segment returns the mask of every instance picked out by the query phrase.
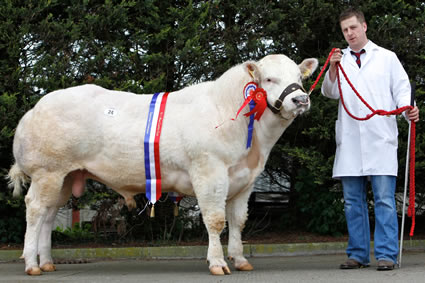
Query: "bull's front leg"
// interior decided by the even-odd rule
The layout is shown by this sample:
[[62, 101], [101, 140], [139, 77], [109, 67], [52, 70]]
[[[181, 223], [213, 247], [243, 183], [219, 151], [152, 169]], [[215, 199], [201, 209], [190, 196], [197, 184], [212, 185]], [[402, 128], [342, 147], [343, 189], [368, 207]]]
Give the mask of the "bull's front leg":
[[213, 161], [209, 159], [208, 162], [193, 162], [194, 168], [191, 170], [192, 182], [201, 212], [203, 221], [207, 229], [209, 238], [209, 242], [207, 258], [211, 274], [216, 275], [221, 275], [230, 274], [230, 270], [224, 258], [223, 249], [220, 240], [220, 235], [225, 226], [225, 207], [229, 183], [227, 170], [222, 164]]
[[245, 225], [247, 219], [248, 213], [248, 200], [252, 189], [250, 185], [247, 189], [241, 192], [237, 195], [227, 202], [226, 211], [226, 215], [229, 226], [229, 235], [228, 252], [228, 256], [234, 263], [235, 269], [242, 271], [249, 271], [253, 270], [253, 267], [243, 255], [243, 246], [241, 237], [241, 233]]

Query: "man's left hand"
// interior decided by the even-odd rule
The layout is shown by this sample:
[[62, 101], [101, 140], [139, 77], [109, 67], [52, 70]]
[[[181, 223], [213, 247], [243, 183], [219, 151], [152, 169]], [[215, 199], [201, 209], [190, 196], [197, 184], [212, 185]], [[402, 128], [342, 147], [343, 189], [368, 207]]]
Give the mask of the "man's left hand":
[[419, 110], [417, 106], [414, 106], [414, 108], [410, 110], [407, 110], [407, 116], [410, 121], [418, 122], [419, 120]]

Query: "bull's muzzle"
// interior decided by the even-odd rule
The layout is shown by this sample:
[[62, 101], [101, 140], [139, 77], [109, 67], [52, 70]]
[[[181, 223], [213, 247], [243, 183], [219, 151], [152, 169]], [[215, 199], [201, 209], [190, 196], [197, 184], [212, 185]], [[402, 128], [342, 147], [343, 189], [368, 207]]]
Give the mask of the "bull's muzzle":
[[298, 107], [305, 106], [309, 105], [310, 102], [309, 97], [308, 95], [300, 95], [292, 98], [292, 102]]

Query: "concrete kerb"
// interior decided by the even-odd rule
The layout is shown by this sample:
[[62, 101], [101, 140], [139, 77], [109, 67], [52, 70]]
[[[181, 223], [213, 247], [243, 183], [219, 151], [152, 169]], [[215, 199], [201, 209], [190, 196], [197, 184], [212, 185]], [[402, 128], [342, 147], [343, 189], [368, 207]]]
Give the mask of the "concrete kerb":
[[[53, 258], [70, 260], [77, 259], [98, 260], [103, 259], [142, 259], [146, 260], [151, 259], [199, 259], [206, 258], [207, 252], [207, 246], [169, 246], [165, 247], [144, 247], [90, 248], [62, 249], [53, 249], [52, 254]], [[301, 243], [279, 244], [244, 244], [244, 253], [246, 257], [292, 256], [307, 255], [344, 254], [347, 244], [346, 242], [323, 242], [321, 243]], [[0, 262], [6, 262], [17, 261], [22, 254], [22, 250], [0, 250]], [[404, 250], [425, 250], [425, 240], [405, 240], [403, 244]], [[224, 246], [225, 256], [227, 252], [227, 246]]]

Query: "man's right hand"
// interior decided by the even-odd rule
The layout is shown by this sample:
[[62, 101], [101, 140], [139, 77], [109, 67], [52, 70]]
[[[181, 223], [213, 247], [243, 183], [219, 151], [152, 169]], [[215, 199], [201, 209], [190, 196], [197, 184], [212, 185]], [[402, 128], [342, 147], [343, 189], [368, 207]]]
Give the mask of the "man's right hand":
[[341, 50], [337, 48], [332, 55], [330, 59], [330, 66], [329, 71], [330, 79], [332, 83], [335, 82], [336, 78], [337, 70], [337, 62], [338, 64], [341, 60], [342, 56]]

